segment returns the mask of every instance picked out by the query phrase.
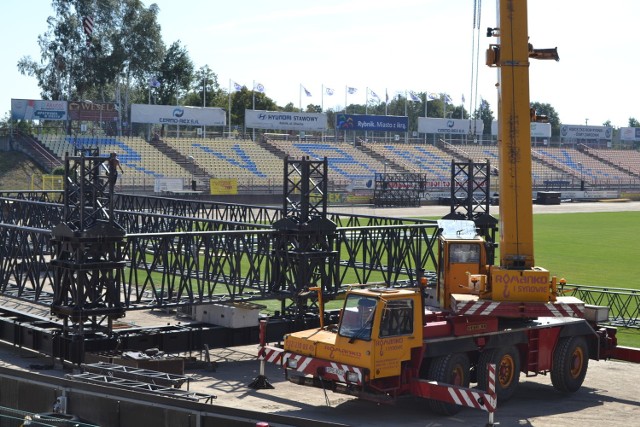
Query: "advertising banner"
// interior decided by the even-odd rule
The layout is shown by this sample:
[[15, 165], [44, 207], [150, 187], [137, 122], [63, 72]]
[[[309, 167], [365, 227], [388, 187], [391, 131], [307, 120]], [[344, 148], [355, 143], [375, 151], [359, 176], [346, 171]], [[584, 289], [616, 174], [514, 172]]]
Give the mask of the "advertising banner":
[[131, 121], [135, 123], [145, 123], [175, 125], [204, 126], [226, 126], [226, 114], [224, 110], [220, 108], [200, 107], [173, 106], [138, 104], [131, 105]]
[[223, 179], [212, 178], [210, 181], [210, 195], [238, 195], [237, 179]]
[[26, 99], [11, 99], [11, 119], [16, 120], [67, 120], [67, 101], [28, 100]]
[[323, 113], [310, 113], [276, 112], [261, 110], [251, 110], [245, 109], [245, 127], [257, 129], [282, 130], [317, 131], [325, 131], [327, 128], [327, 116]]
[[178, 192], [183, 190], [183, 178], [155, 178], [154, 185], [154, 193], [171, 192]]
[[352, 179], [351, 180], [347, 187], [347, 191], [366, 189], [370, 190], [374, 188], [375, 182], [375, 177], [368, 178]]
[[640, 139], [640, 128], [630, 127], [621, 127], [619, 131], [620, 131], [620, 139], [623, 141], [639, 141]]
[[345, 130], [381, 131], [406, 132], [408, 129], [408, 116], [391, 116], [369, 115], [347, 114], [336, 114], [336, 129]]
[[[537, 138], [551, 138], [551, 123], [542, 123], [534, 122], [530, 123], [531, 135], [532, 138], [536, 137]], [[491, 131], [493, 136], [497, 136], [498, 132], [498, 125], [497, 121], [492, 121]]]
[[542, 138], [551, 138], [551, 123], [535, 123], [535, 122], [530, 124], [531, 128], [531, 137]]
[[472, 133], [479, 135], [483, 134], [484, 126], [482, 120], [452, 119], [418, 117], [418, 133], [437, 134], [445, 134], [464, 135]]
[[560, 136], [563, 138], [586, 139], [603, 140], [611, 140], [613, 132], [611, 127], [605, 126], [596, 126], [574, 125], [562, 125], [560, 129]]
[[70, 101], [68, 104], [68, 114], [70, 120], [85, 121], [118, 121], [118, 110], [115, 103], [85, 102], [87, 101]]

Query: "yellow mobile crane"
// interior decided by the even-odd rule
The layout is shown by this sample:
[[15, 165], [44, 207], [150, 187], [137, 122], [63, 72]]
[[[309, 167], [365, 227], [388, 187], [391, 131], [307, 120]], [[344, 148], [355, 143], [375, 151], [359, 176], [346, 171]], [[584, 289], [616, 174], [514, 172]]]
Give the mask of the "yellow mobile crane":
[[[518, 385], [520, 372], [529, 376], [550, 373], [553, 386], [564, 393], [579, 390], [586, 375], [589, 360], [616, 356], [615, 328], [599, 326], [600, 307], [587, 307], [577, 298], [556, 296], [556, 281], [546, 269], [535, 266], [533, 249], [530, 120], [534, 117], [529, 108], [529, 58], [558, 59], [556, 49], [534, 49], [529, 43], [527, 32], [527, 0], [499, 0], [498, 27], [489, 29], [488, 35], [499, 38], [487, 51], [487, 64], [499, 70], [498, 91], [500, 211], [500, 265], [488, 265], [487, 242], [478, 235], [473, 221], [441, 220], [440, 225], [436, 306], [425, 303], [425, 289], [363, 288], [347, 292], [339, 324], [286, 334], [282, 348], [266, 346], [261, 350], [261, 358], [282, 364], [289, 379], [299, 384], [319, 387], [380, 402], [392, 401], [403, 394], [424, 397], [434, 412], [451, 415], [465, 405], [493, 412], [497, 398], [502, 401], [512, 396]], [[491, 366], [495, 366], [495, 380]]]

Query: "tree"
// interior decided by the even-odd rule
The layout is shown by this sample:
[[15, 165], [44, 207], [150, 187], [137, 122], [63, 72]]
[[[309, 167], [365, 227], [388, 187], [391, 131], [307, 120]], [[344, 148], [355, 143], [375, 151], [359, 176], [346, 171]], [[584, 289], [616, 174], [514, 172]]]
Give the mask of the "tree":
[[535, 110], [537, 115], [546, 115], [551, 126], [551, 132], [552, 136], [559, 136], [561, 123], [558, 114], [555, 110], [550, 104], [546, 103], [533, 102], [529, 106]]
[[444, 103], [442, 99], [428, 99], [427, 106], [427, 117], [440, 118], [444, 117]]
[[632, 117], [630, 117], [628, 121], [628, 126], [631, 127], [640, 127], [640, 122], [634, 118]]
[[278, 111], [278, 108], [274, 101], [272, 100], [263, 93], [248, 90], [246, 86], [243, 86], [241, 90], [234, 92], [231, 96], [231, 123], [228, 125], [239, 125], [244, 127], [245, 109], [253, 109], [254, 101], [255, 99], [255, 109], [259, 110]]
[[222, 91], [218, 82], [218, 76], [212, 71], [208, 65], [206, 65], [199, 68], [195, 73], [190, 92], [186, 96], [184, 104], [194, 106], [211, 106], [223, 108], [228, 108], [228, 98], [226, 92]]
[[492, 124], [495, 119], [489, 103], [485, 100], [481, 99], [480, 107], [476, 110], [472, 116], [472, 120], [482, 120], [484, 128], [483, 131], [483, 135], [491, 136], [491, 132]]
[[185, 47], [181, 46], [180, 41], [175, 41], [167, 51], [159, 68], [158, 79], [160, 85], [158, 89], [158, 98], [157, 103], [164, 105], [171, 105], [175, 103], [176, 99], [190, 88], [194, 77], [194, 66]]
[[[105, 0], [98, 2], [91, 0], [51, 0], [55, 15], [48, 18], [48, 30], [37, 38], [42, 55], [39, 61], [26, 57], [21, 58], [17, 65], [22, 74], [36, 77], [43, 99], [83, 99], [92, 97], [104, 100], [115, 98], [115, 87], [126, 67], [126, 82], [130, 79], [142, 83], [161, 60], [164, 49], [157, 20], [158, 7], [154, 4], [147, 8], [138, 0]], [[84, 17], [92, 17], [94, 22], [93, 32], [89, 41], [83, 30], [82, 21]]]
[[282, 111], [287, 112], [300, 112], [300, 110], [299, 108], [295, 106], [293, 102], [288, 102], [283, 108], [282, 106]]

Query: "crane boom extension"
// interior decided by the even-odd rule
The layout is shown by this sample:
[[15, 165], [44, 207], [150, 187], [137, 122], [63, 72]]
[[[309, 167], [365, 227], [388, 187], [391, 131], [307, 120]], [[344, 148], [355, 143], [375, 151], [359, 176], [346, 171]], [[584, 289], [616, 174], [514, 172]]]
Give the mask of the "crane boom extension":
[[500, 265], [490, 267], [488, 293], [483, 297], [494, 300], [513, 300], [546, 302], [555, 298], [549, 286], [549, 273], [545, 268], [535, 267], [534, 260], [532, 194], [532, 170], [530, 125], [529, 58], [548, 59], [558, 59], [556, 49], [534, 50], [528, 41], [527, 0], [503, 0], [498, 2], [498, 29], [489, 29], [488, 35], [499, 36], [499, 44], [492, 45], [487, 53], [487, 65], [499, 67], [498, 94], [498, 137], [500, 201], [499, 207], [500, 245]]

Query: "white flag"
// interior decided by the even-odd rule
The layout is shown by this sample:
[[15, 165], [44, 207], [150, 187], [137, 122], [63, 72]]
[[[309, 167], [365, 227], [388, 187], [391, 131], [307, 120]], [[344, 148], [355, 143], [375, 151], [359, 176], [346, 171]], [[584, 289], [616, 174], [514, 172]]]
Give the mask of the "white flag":
[[420, 102], [420, 98], [412, 91], [411, 91], [408, 92], [409, 98], [412, 102]]
[[148, 82], [150, 87], [157, 88], [159, 88], [161, 85], [160, 81], [155, 77], [157, 76], [153, 76], [149, 78]]

